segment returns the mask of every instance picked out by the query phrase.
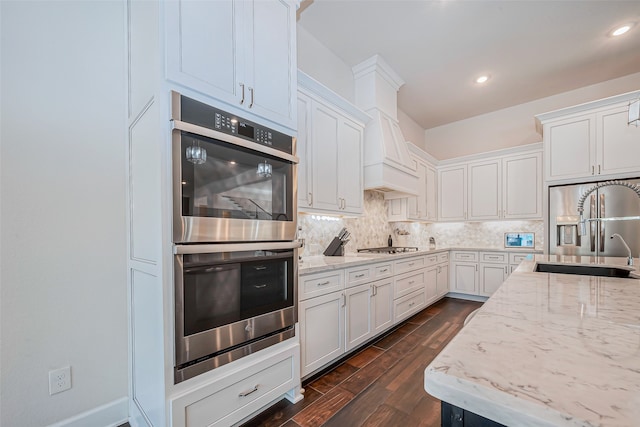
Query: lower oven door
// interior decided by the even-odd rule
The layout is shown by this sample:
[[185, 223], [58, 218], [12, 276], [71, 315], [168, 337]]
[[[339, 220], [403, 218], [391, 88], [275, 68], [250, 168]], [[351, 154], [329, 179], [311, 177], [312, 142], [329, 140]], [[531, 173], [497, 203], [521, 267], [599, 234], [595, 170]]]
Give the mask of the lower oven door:
[[[297, 319], [296, 299], [297, 277], [297, 242], [278, 242], [272, 243], [223, 244], [209, 245], [188, 245], [176, 246], [175, 265], [175, 328], [176, 368], [178, 372], [190, 367], [190, 371], [199, 372], [213, 368], [287, 338], [293, 335], [293, 327]], [[199, 363], [209, 368], [192, 368]]]

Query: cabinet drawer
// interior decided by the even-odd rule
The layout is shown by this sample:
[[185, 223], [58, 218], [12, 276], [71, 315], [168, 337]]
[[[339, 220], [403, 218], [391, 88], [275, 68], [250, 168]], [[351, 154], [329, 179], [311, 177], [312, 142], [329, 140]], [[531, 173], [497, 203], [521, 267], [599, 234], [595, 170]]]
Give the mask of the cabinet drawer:
[[373, 274], [375, 280], [380, 279], [392, 276], [393, 274], [393, 265], [392, 261], [387, 263], [381, 263], [373, 265]]
[[259, 408], [251, 404], [279, 386], [289, 383], [293, 378], [292, 358], [287, 358], [253, 375], [248, 376], [225, 388], [185, 407], [185, 427], [229, 425], [227, 418], [234, 415], [236, 411], [242, 410], [245, 415]]
[[299, 300], [301, 301], [313, 297], [327, 294], [334, 291], [344, 289], [344, 270], [339, 270], [326, 273], [319, 273], [300, 277], [299, 282]]
[[469, 252], [465, 251], [463, 252], [453, 252], [453, 259], [456, 261], [462, 261], [471, 262], [478, 261], [478, 252]]
[[438, 263], [443, 262], [445, 262], [449, 260], [449, 253], [447, 252], [443, 252], [445, 253], [441, 253], [437, 254], [438, 259]]
[[424, 255], [419, 257], [415, 257], [397, 261], [394, 264], [394, 268], [395, 274], [400, 274], [405, 272], [414, 270], [425, 267], [425, 259]]
[[397, 323], [416, 313], [424, 307], [426, 303], [426, 293], [425, 289], [421, 289], [395, 301], [394, 306], [394, 322]]
[[529, 257], [532, 257], [532, 254], [524, 253], [510, 253], [509, 256], [509, 264], [519, 265], [521, 262]]
[[363, 283], [371, 281], [373, 276], [373, 269], [372, 265], [365, 265], [363, 266], [353, 267], [346, 270], [346, 287], [351, 287]]
[[424, 269], [419, 271], [406, 273], [402, 275], [396, 277], [394, 281], [394, 298], [398, 298], [425, 287], [426, 280], [425, 279], [426, 274]]
[[429, 267], [434, 265], [438, 263], [438, 254], [434, 254], [432, 255], [427, 255], [425, 256], [426, 262], [426, 266]]
[[504, 252], [481, 252], [480, 255], [480, 261], [486, 263], [501, 263], [505, 264], [508, 263], [508, 254]]

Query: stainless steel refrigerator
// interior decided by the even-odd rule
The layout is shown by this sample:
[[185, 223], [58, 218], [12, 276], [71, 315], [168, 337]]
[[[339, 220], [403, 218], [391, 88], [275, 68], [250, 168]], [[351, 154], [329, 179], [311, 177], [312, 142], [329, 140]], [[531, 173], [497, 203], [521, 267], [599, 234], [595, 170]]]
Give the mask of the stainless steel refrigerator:
[[[638, 257], [640, 253], [640, 220], [600, 221], [590, 221], [586, 223], [586, 234], [579, 237], [579, 215], [577, 207], [580, 197], [597, 183], [595, 182], [581, 184], [549, 187], [549, 229], [548, 242], [550, 254], [612, 256], [626, 257], [628, 252], [620, 240], [610, 238], [615, 233], [620, 234], [630, 247], [633, 257]], [[584, 218], [614, 218], [640, 216], [640, 198], [632, 189], [621, 186], [606, 186], [597, 189], [587, 197], [584, 203]], [[635, 184], [640, 184], [640, 179], [622, 180]]]

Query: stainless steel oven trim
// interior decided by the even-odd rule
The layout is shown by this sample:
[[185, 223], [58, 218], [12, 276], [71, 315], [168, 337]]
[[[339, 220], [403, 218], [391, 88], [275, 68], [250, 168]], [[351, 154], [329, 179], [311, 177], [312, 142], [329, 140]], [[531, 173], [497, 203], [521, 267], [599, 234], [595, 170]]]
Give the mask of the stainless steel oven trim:
[[292, 221], [272, 221], [224, 218], [182, 216], [182, 204], [174, 202], [181, 199], [182, 186], [181, 181], [181, 136], [180, 131], [174, 131], [172, 136], [173, 200], [173, 243], [188, 243], [243, 241], [294, 241], [297, 228], [297, 163], [292, 163]]
[[254, 151], [269, 155], [297, 164], [299, 163], [299, 158], [293, 155], [265, 146], [230, 135], [204, 127], [174, 119], [172, 121], [172, 129], [175, 131], [183, 131], [221, 141]]
[[302, 244], [297, 241], [292, 242], [266, 242], [246, 243], [214, 244], [188, 245], [174, 245], [174, 254], [178, 255], [185, 254], [210, 253], [233, 252], [263, 250], [288, 249], [295, 249], [300, 248]]
[[[181, 315], [184, 309], [183, 255], [179, 254], [174, 256], [175, 328], [175, 367], [213, 353], [210, 348], [210, 343], [215, 341], [221, 350], [243, 343], [232, 341], [230, 337], [244, 337], [244, 342], [294, 325], [298, 319], [298, 303], [297, 299], [298, 285], [298, 242], [271, 243], [257, 243], [222, 245], [196, 245], [194, 249], [204, 246], [216, 246], [229, 248], [239, 251], [248, 250], [255, 250], [258, 246], [261, 250], [276, 249], [292, 249], [293, 287], [292, 306], [210, 330], [186, 337], [184, 335], [184, 319]], [[196, 251], [188, 253], [208, 253], [205, 251]], [[256, 322], [264, 326], [256, 327]], [[286, 246], [281, 248], [275, 246]]]
[[295, 336], [295, 328], [293, 327], [278, 334], [267, 337], [263, 339], [239, 348], [233, 350], [181, 369], [174, 368], [174, 383], [177, 384], [184, 381], [238, 359], [278, 343]]

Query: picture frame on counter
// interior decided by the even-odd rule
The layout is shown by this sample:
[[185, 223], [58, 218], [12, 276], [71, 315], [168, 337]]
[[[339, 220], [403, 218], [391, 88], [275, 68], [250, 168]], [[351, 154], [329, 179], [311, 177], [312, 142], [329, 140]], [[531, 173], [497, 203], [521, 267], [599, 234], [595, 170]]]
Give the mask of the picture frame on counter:
[[504, 248], [535, 248], [535, 233], [531, 232], [508, 232], [504, 234]]

